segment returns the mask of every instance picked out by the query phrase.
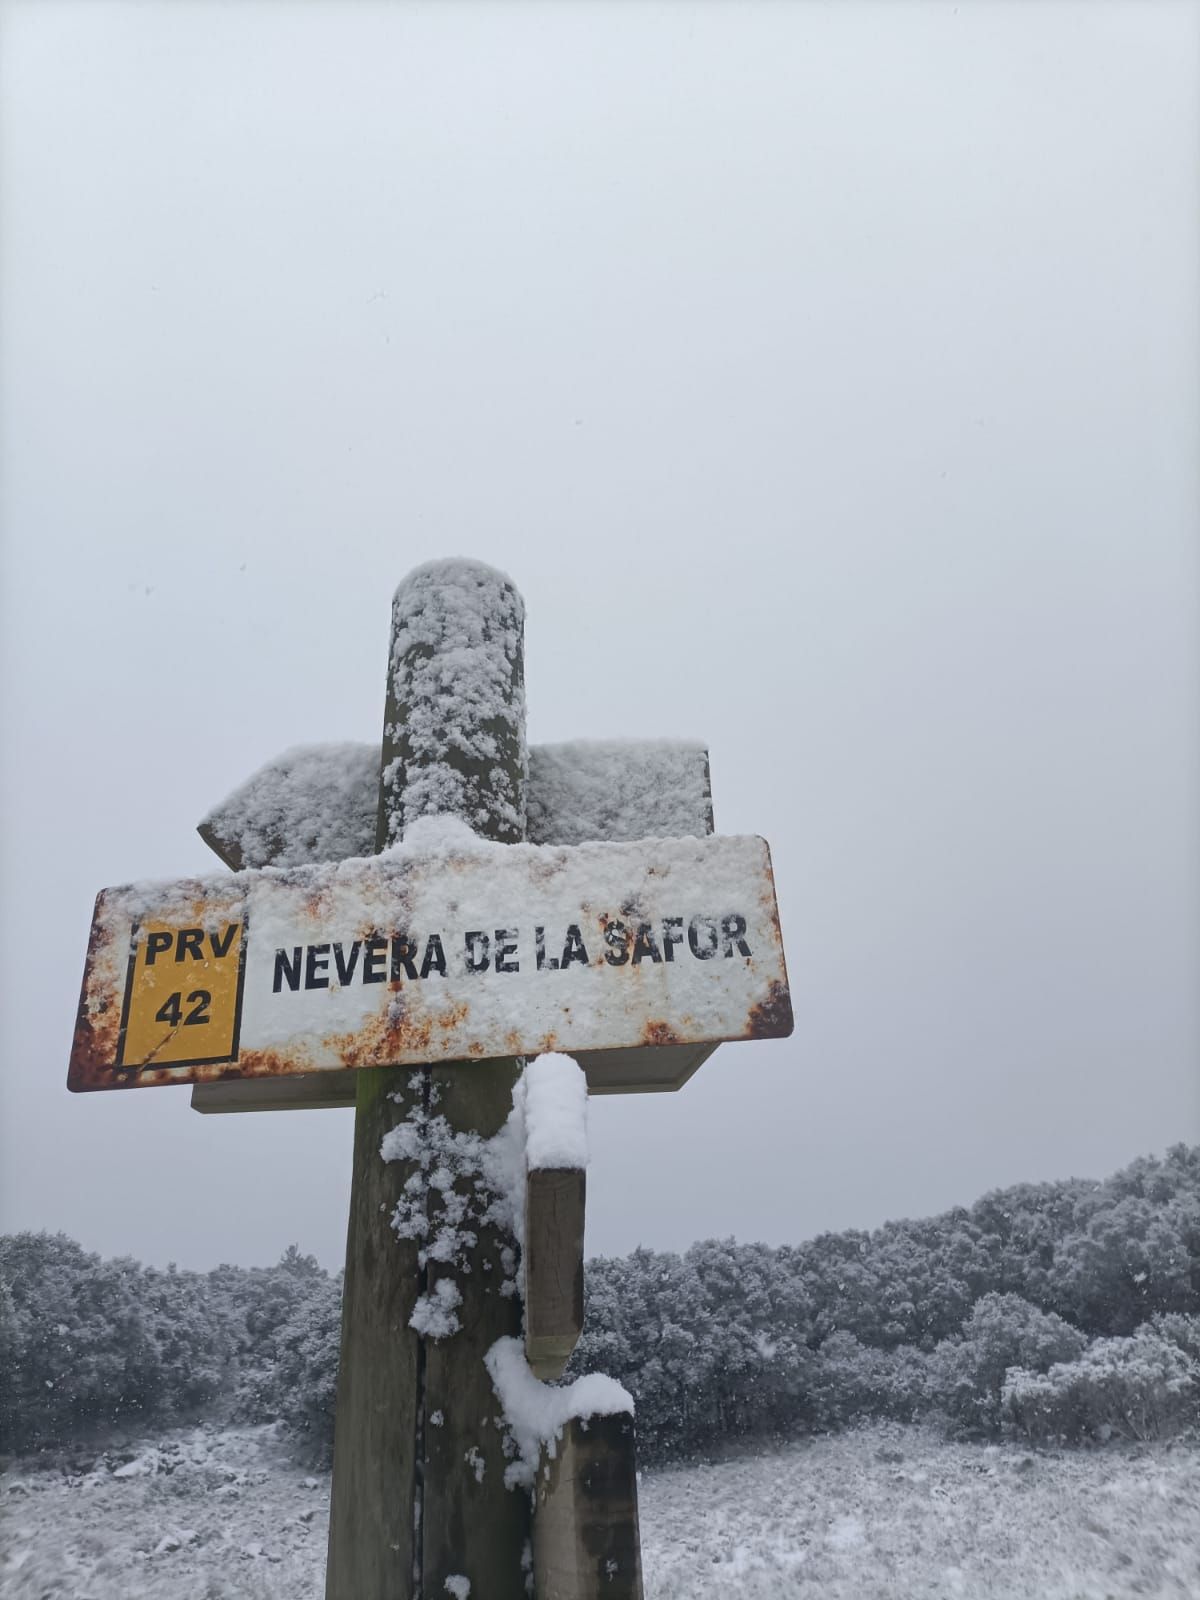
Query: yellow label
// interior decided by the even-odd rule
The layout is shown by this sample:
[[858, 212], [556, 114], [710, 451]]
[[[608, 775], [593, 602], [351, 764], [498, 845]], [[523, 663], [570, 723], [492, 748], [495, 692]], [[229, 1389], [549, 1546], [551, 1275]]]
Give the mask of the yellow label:
[[117, 1065], [142, 1068], [226, 1061], [236, 1058], [240, 1016], [243, 922], [232, 920], [211, 926], [149, 922], [137, 928], [128, 971]]

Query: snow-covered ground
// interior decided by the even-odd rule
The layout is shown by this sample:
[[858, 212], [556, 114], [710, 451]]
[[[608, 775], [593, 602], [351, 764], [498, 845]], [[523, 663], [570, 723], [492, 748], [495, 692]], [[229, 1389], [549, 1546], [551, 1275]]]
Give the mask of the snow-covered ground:
[[1200, 1598], [1200, 1450], [1193, 1448], [1031, 1454], [1021, 1449], [947, 1444], [931, 1431], [881, 1426], [794, 1446], [777, 1455], [655, 1474], [642, 1485], [643, 1553], [648, 1600], [713, 1600], [717, 1597], [819, 1596], [821, 1600], [1115, 1600], [1128, 1596]]
[[[927, 1431], [882, 1426], [796, 1445], [776, 1454], [643, 1474], [641, 1508], [647, 1600], [713, 1600], [819, 1596], [821, 1600], [1139, 1600], [1200, 1596], [1200, 1451], [1195, 1446], [1034, 1455], [1017, 1448], [948, 1445]], [[0, 1477], [3, 1550], [0, 1596], [21, 1600], [320, 1600], [327, 1521], [328, 1479], [293, 1464], [274, 1428], [180, 1430], [100, 1459], [81, 1472], [19, 1468]]]

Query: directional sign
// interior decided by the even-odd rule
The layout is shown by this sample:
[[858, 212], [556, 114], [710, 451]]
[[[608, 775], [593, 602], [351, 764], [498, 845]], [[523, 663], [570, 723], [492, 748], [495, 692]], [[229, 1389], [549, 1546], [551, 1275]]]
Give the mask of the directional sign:
[[[596, 740], [528, 746], [527, 835], [528, 843], [569, 845], [593, 841], [619, 841], [713, 833], [708, 748], [695, 741], [649, 740]], [[209, 811], [197, 830], [222, 861], [235, 870], [340, 860], [374, 853], [380, 782], [380, 751], [377, 744], [340, 743], [293, 747], [264, 764], [250, 778]]]
[[248, 871], [216, 879], [107, 889], [97, 900], [68, 1081], [75, 1090], [286, 1076], [358, 1067], [533, 1054], [547, 1051], [606, 1052], [787, 1035], [792, 1017], [768, 848], [760, 838], [720, 836], [564, 847], [487, 844], [462, 831], [428, 843], [328, 865]]

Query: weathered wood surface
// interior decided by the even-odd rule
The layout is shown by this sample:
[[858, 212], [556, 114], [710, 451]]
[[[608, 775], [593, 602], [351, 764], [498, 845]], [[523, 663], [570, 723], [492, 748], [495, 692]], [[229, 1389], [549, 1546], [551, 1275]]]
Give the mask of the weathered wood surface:
[[385, 1163], [378, 1154], [382, 1138], [416, 1097], [408, 1085], [412, 1070], [380, 1068], [357, 1072], [358, 1097], [345, 1279], [326, 1593], [328, 1600], [399, 1600], [413, 1594], [417, 1408], [419, 1388], [420, 1343], [409, 1325], [419, 1286], [416, 1243], [399, 1239], [388, 1225], [407, 1175], [403, 1163]]
[[526, 1358], [534, 1374], [544, 1381], [561, 1377], [583, 1327], [586, 1172], [578, 1168], [542, 1168], [526, 1173], [524, 1276]]
[[[470, 1595], [506, 1600], [527, 1600], [521, 1561], [530, 1532], [531, 1503], [523, 1489], [506, 1489], [501, 1408], [483, 1358], [500, 1337], [520, 1338], [521, 1308], [519, 1293], [503, 1294], [502, 1250], [515, 1250], [515, 1240], [483, 1225], [466, 1270], [449, 1271], [463, 1299], [457, 1311], [462, 1328], [450, 1338], [425, 1343], [423, 1572], [425, 1600], [449, 1594], [445, 1581], [456, 1574], [471, 1581]], [[454, 1129], [492, 1136], [502, 1126], [512, 1108], [512, 1090], [519, 1068], [517, 1061], [493, 1061], [480, 1072], [451, 1065], [432, 1068], [430, 1077], [438, 1111]], [[445, 1269], [430, 1264], [430, 1289]]]
[[567, 1423], [553, 1458], [546, 1457], [537, 1477], [533, 1535], [535, 1600], [643, 1600], [633, 1419], [627, 1412]]
[[[526, 1600], [521, 1557], [529, 1532], [529, 1497], [505, 1488], [500, 1409], [482, 1358], [501, 1335], [520, 1336], [520, 1297], [503, 1293], [502, 1249], [516, 1246], [485, 1227], [454, 1276], [461, 1298], [458, 1331], [442, 1341], [420, 1338], [407, 1322], [419, 1294], [431, 1291], [443, 1267], [418, 1268], [415, 1245], [397, 1238], [391, 1220], [396, 1198], [418, 1163], [380, 1158], [382, 1135], [403, 1117], [415, 1094], [455, 1132], [493, 1135], [508, 1115], [518, 1063], [501, 1059], [455, 1073], [453, 1067], [379, 1069], [358, 1074], [367, 1085], [357, 1102], [354, 1187], [348, 1240], [326, 1600], [406, 1600], [443, 1595], [448, 1576], [466, 1577], [472, 1594], [492, 1600]], [[414, 684], [430, 682], [425, 666], [440, 648], [455, 647], [449, 631], [406, 652], [395, 649], [406, 585], [401, 586], [394, 607], [382, 756], [377, 850], [399, 837], [412, 817], [409, 789], [424, 768], [458, 760], [434, 707], [413, 705]], [[520, 789], [525, 763], [509, 726], [487, 725], [507, 763], [494, 779], [484, 763], [464, 758], [458, 762], [474, 813], [466, 819], [476, 831], [504, 841], [512, 829], [488, 824], [489, 784], [495, 782], [506, 797]], [[508, 706], [523, 717], [520, 598], [500, 576], [475, 567], [491, 588], [496, 625], [516, 632], [502, 689]], [[446, 571], [446, 581], [475, 584], [471, 568]], [[428, 731], [424, 743], [412, 735], [418, 724]], [[420, 568], [405, 584], [426, 580]]]

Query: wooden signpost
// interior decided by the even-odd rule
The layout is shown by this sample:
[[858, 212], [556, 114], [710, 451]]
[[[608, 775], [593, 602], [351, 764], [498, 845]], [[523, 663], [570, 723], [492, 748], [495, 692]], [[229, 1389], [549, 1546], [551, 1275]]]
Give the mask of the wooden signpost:
[[75, 1091], [189, 1083], [201, 1111], [356, 1104], [326, 1600], [519, 1599], [530, 1579], [540, 1600], [631, 1600], [641, 1594], [631, 1416], [619, 1406], [587, 1419], [568, 1406], [534, 1473], [514, 1458], [521, 1429], [503, 1410], [488, 1356], [523, 1338], [528, 1382], [560, 1376], [582, 1328], [584, 1164], [523, 1156], [523, 1204], [514, 1203], [497, 1171], [514, 1126], [514, 1093], [525, 1059], [566, 1051], [583, 1066], [591, 1093], [677, 1088], [721, 1040], [784, 1036], [793, 1026], [769, 857], [761, 839], [712, 837], [706, 755], [700, 746], [562, 746], [527, 752], [524, 732], [523, 603], [509, 580], [481, 564], [454, 560], [416, 569], [395, 594], [382, 752], [375, 755], [374, 834], [369, 840], [368, 767], [358, 747], [288, 752], [200, 825], [234, 876], [103, 890], [96, 904], [68, 1080]]

